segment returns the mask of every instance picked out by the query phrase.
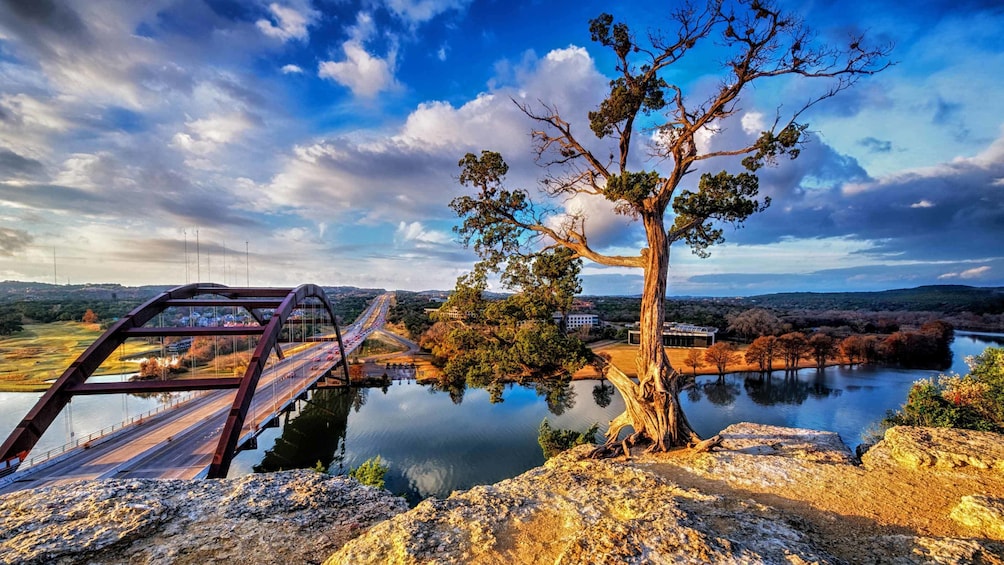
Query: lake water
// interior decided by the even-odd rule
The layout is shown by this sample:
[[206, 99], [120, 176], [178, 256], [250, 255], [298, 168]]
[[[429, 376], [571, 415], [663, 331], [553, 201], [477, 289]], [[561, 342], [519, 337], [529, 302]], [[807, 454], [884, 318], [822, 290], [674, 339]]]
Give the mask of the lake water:
[[[266, 470], [312, 467], [319, 461], [333, 472], [343, 472], [378, 454], [390, 467], [386, 486], [390, 491], [407, 496], [413, 502], [428, 496], [444, 497], [454, 490], [496, 482], [542, 464], [543, 458], [536, 439], [540, 422], [546, 417], [553, 427], [583, 429], [595, 422], [604, 430], [608, 421], [623, 410], [622, 400], [607, 381], [575, 381], [563, 389], [542, 390], [507, 384], [502, 403], [491, 404], [486, 390], [470, 389], [449, 394], [410, 382], [395, 383], [385, 391], [378, 389], [316, 391], [283, 421], [283, 426], [267, 430], [259, 437], [258, 448], [237, 454], [230, 475]], [[804, 369], [786, 380], [781, 372], [762, 382], [739, 374], [727, 375], [723, 385], [713, 377], [699, 377], [698, 386], [680, 396], [685, 412], [697, 431], [707, 438], [730, 424], [742, 421], [836, 431], [851, 448], [861, 443], [861, 432], [882, 418], [888, 410], [900, 407], [913, 381], [937, 375], [940, 371], [908, 370], [866, 366], [851, 368]], [[37, 454], [157, 407], [166, 401], [167, 395], [145, 398], [128, 395], [77, 397], [50, 428], [32, 454]], [[986, 346], [1004, 344], [1004, 335], [957, 332], [952, 348], [954, 355], [951, 371], [967, 373], [964, 357], [981, 353]], [[41, 393], [0, 393], [0, 433], [5, 437], [35, 403]]]

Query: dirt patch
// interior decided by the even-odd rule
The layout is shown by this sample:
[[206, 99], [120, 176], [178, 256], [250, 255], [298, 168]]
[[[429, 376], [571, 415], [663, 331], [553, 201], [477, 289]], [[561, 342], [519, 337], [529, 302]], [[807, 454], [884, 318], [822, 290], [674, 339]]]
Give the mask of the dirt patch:
[[[634, 459], [646, 468], [684, 487], [732, 499], [749, 500], [780, 510], [795, 520], [803, 521], [807, 532], [815, 545], [850, 563], [879, 563], [904, 554], [926, 555], [926, 549], [906, 540], [914, 537], [971, 539], [988, 542], [986, 535], [977, 528], [963, 525], [951, 518], [952, 511], [964, 497], [976, 494], [997, 498], [1004, 496], [1004, 476], [996, 472], [969, 468], [963, 471], [913, 470], [895, 466], [868, 468], [843, 464], [803, 463], [798, 467], [772, 468], [774, 476], [748, 476], [754, 469], [751, 463], [764, 455], [737, 455], [726, 459], [720, 455], [696, 454], [687, 449], [668, 453], [642, 456]], [[983, 563], [1004, 564], [1004, 557], [982, 554]], [[895, 547], [897, 538], [910, 547]]]

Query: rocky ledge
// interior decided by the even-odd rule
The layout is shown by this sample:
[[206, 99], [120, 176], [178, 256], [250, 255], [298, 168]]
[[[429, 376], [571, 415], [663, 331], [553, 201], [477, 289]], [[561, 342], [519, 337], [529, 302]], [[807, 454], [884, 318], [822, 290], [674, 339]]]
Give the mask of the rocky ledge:
[[338, 547], [376, 523], [408, 509], [404, 501], [382, 490], [361, 486], [351, 479], [306, 471], [294, 471], [221, 480], [121, 480], [87, 481], [11, 493], [0, 497], [0, 564], [129, 564], [152, 563], [192, 564], [239, 563], [255, 564], [320, 563]]
[[583, 446], [513, 479], [456, 493], [444, 500], [430, 499], [409, 510], [402, 500], [348, 479], [303, 471], [201, 482], [137, 480], [78, 483], [0, 496], [0, 563], [299, 563], [360, 564], [505, 563], [975, 563], [1004, 564], [1004, 457], [1000, 435], [964, 431], [894, 428], [858, 462], [834, 433], [737, 423], [722, 431], [723, 441], [714, 452], [696, 453], [687, 450], [655, 455], [635, 454], [631, 460], [589, 460]]
[[[325, 565], [367, 563], [508, 563], [1003, 563], [1004, 520], [999, 512], [1004, 480], [992, 465], [904, 467], [889, 452], [909, 450], [963, 454], [965, 441], [950, 432], [931, 434], [911, 448], [890, 440], [873, 448], [872, 467], [861, 466], [834, 433], [737, 423], [723, 431], [721, 448], [713, 452], [636, 456], [630, 461], [590, 460], [583, 457], [589, 448], [574, 449], [516, 478], [454, 494], [446, 500], [430, 500], [373, 528], [336, 551]], [[968, 438], [974, 448], [1002, 438], [992, 435]], [[974, 461], [944, 454], [936, 460]]]

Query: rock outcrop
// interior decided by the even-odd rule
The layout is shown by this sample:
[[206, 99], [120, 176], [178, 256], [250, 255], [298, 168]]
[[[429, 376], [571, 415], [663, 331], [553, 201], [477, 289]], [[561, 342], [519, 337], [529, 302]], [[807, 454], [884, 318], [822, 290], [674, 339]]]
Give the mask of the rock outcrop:
[[[873, 472], [860, 466], [835, 433], [738, 423], [722, 431], [722, 447], [715, 452], [695, 454], [684, 451], [666, 455], [636, 457], [629, 462], [585, 459], [588, 448], [573, 449], [518, 477], [453, 495], [445, 500], [427, 500], [408, 512], [377, 525], [336, 552], [325, 565], [365, 563], [423, 564], [428, 563], [878, 563], [1003, 563], [1004, 546], [993, 540], [995, 497], [970, 499], [956, 514], [970, 516], [971, 526], [948, 514], [961, 502], [958, 493], [987, 484], [983, 474], [968, 482], [956, 476], [940, 477], [888, 468]], [[929, 485], [940, 490], [947, 507], [936, 497], [925, 497], [923, 513], [941, 513], [933, 524], [903, 501], [922, 497]], [[963, 485], [953, 492], [942, 487], [948, 483]], [[1004, 490], [999, 480], [993, 488]]]
[[353, 480], [307, 471], [249, 475], [235, 479], [194, 481], [180, 480], [124, 480], [86, 481], [11, 493], [0, 497], [0, 564], [68, 564], [72, 563], [131, 564], [160, 563], [208, 565], [218, 563], [275, 564], [320, 562], [338, 547], [376, 523], [408, 509], [405, 501], [379, 489], [361, 486]]
[[835, 433], [738, 423], [722, 431], [720, 448], [704, 453], [682, 450], [666, 454], [636, 455], [630, 460], [590, 460], [585, 445], [554, 458], [545, 465], [508, 480], [459, 492], [444, 500], [429, 499], [409, 511], [403, 500], [347, 479], [305, 471], [252, 476], [220, 481], [113, 480], [75, 483], [0, 496], [0, 563], [177, 563], [181, 564], [284, 563], [374, 564], [667, 563], [1004, 563], [1004, 488], [1000, 435], [964, 431], [892, 428], [858, 463]]
[[982, 470], [992, 470], [1004, 477], [1004, 443], [1000, 434], [967, 430], [944, 428], [896, 427], [887, 430], [882, 440], [862, 456], [862, 462], [867, 466], [875, 467], [889, 464], [891, 460], [908, 469], [921, 469], [926, 467], [944, 470], [966, 467]]

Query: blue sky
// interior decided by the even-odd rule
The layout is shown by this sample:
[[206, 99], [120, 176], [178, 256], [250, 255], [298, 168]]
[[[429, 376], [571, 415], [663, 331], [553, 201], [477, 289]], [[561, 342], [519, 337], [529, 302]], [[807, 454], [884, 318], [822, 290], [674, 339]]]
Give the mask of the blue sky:
[[[589, 40], [588, 20], [609, 10], [639, 33], [670, 26], [671, 2], [631, 2], [613, 10], [608, 2], [437, 0], [114, 1], [0, 0], [0, 279], [67, 283], [179, 284], [200, 279], [228, 284], [293, 285], [304, 282], [413, 290], [450, 288], [475, 258], [453, 239], [450, 200], [459, 194], [457, 162], [467, 151], [500, 150], [511, 166], [510, 184], [534, 189], [542, 171], [532, 159], [529, 122], [511, 100], [552, 103], [577, 124], [596, 106], [613, 71], [612, 57]], [[682, 246], [673, 247], [670, 293], [690, 295], [745, 295], [781, 291], [874, 290], [932, 284], [1004, 285], [1004, 24], [1004, 7], [996, 0], [788, 3], [824, 40], [841, 41], [862, 30], [877, 41], [894, 43], [893, 67], [809, 111], [811, 139], [800, 158], [763, 172], [760, 187], [774, 202], [701, 260]], [[764, 82], [742, 100], [733, 124], [704, 142], [751, 134], [780, 105], [798, 104], [811, 85]], [[562, 205], [588, 211], [597, 242], [610, 252], [637, 252], [642, 233], [600, 203], [570, 202]], [[640, 291], [640, 272], [587, 265], [583, 275], [586, 293], [633, 294]], [[681, 61], [668, 78], [698, 93], [720, 74], [713, 52]]]

